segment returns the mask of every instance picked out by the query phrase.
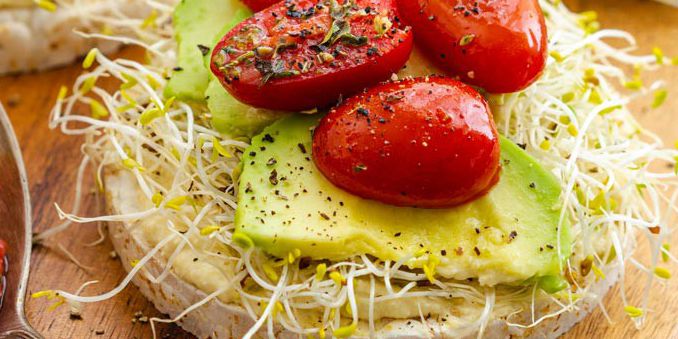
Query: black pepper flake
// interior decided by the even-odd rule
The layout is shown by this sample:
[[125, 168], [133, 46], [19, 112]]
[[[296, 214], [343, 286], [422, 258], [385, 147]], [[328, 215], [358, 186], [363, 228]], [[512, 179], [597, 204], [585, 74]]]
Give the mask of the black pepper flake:
[[533, 189], [536, 188], [536, 184], [533, 182], [532, 181], [529, 185], [529, 187]]
[[322, 218], [326, 220], [330, 220], [330, 218], [327, 214], [323, 212], [319, 212], [319, 213]]
[[481, 253], [479, 249], [477, 248], [479, 247], [474, 247], [474, 251], [478, 257], [479, 256], [480, 256]]
[[251, 151], [250, 153], [249, 151], [249, 156], [251, 157], [255, 157], [257, 153], [253, 151]]
[[299, 269], [303, 269], [307, 268], [311, 265], [311, 261], [312, 261], [311, 257], [301, 257], [299, 260], [299, 265], [298, 263]]
[[307, 152], [305, 145], [301, 143], [300, 143], [297, 145], [300, 150], [302, 154], [306, 154]]
[[369, 110], [365, 108], [361, 107], [357, 109], [357, 113], [361, 115], [366, 116], [366, 117], [369, 116]]
[[97, 335], [101, 335], [105, 334], [105, 331], [103, 330], [96, 330], [95, 333]]
[[393, 235], [396, 237], [400, 237], [401, 236], [401, 232], [398, 232]]
[[312, 34], [312, 31], [307, 29], [302, 29], [300, 33], [300, 37], [303, 39], [304, 39], [308, 36]]
[[177, 67], [179, 66], [175, 67], [174, 66], [173, 71], [179, 72], [184, 70], [183, 69], [182, 67]]
[[551, 250], [554, 249], [554, 246], [550, 244], [547, 244], [546, 247]]
[[276, 170], [274, 169], [270, 174], [269, 178], [269, 182], [273, 185], [277, 185], [279, 181], [277, 176], [278, 174]]
[[278, 161], [274, 158], [270, 158], [267, 162], [266, 165], [268, 166], [272, 166], [276, 164], [277, 162]]
[[302, 12], [295, 10], [291, 8], [287, 10], [286, 14], [288, 17], [295, 18], [301, 18], [302, 14]]
[[442, 256], [446, 256], [447, 252], [447, 251], [443, 249], [444, 250], [440, 250], [442, 251], [440, 252]]
[[274, 138], [269, 134], [265, 134], [263, 138], [262, 137], [262, 141], [264, 141], [272, 143], [274, 142]]
[[480, 234], [480, 229], [479, 228], [475, 228], [475, 232], [476, 234]]
[[517, 232], [515, 230], [510, 232], [508, 241], [509, 243], [513, 241], [517, 236]]
[[526, 150], [527, 145], [524, 143], [517, 143], [517, 147], [518, 146], [524, 150]]
[[197, 45], [197, 46], [200, 51], [202, 55], [203, 56], [207, 56], [210, 52], [210, 48], [204, 45], [200, 44]]

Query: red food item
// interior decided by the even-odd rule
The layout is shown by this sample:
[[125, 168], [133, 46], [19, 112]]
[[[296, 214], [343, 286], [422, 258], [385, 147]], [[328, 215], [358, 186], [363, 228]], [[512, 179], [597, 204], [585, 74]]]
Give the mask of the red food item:
[[282, 0], [243, 0], [243, 3], [249, 7], [252, 11], [257, 12], [258, 12], [272, 5], [281, 1]]
[[229, 93], [242, 102], [257, 107], [280, 110], [297, 111], [328, 106], [334, 103], [342, 96], [346, 97], [388, 78], [406, 63], [413, 45], [412, 33], [398, 21], [395, 0], [355, 0], [351, 1], [287, 0], [265, 9], [235, 27], [215, 47], [212, 55], [211, 69]]
[[[7, 244], [4, 240], [0, 239], [0, 277], [4, 275], [5, 271], [5, 266], [4, 268], [5, 262], [5, 257], [7, 248]], [[0, 297], [2, 294], [2, 287], [0, 284]]]
[[324, 117], [314, 132], [313, 153], [315, 163], [319, 169], [332, 183], [358, 196], [400, 206], [439, 208], [455, 206], [472, 200], [486, 193], [498, 182], [500, 170], [500, 149], [498, 135], [488, 105], [482, 96], [471, 87], [453, 79], [440, 77], [428, 77], [383, 84], [347, 100]]
[[441, 67], [452, 74], [460, 77], [464, 82], [481, 87], [492, 93], [503, 93], [514, 92], [525, 88], [537, 79], [543, 71], [547, 56], [547, 32], [543, 14], [537, 0], [488, 0], [484, 1], [462, 0], [457, 1], [441, 0], [398, 0], [399, 9], [406, 23], [413, 27], [416, 42], [422, 46], [427, 55]]

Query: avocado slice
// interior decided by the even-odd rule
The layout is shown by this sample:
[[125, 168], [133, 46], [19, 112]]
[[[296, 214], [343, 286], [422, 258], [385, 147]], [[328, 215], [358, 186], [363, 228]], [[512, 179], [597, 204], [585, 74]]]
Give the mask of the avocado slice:
[[173, 17], [173, 26], [175, 30], [175, 37], [178, 43], [178, 62], [174, 72], [165, 89], [164, 96], [169, 97], [173, 96], [182, 101], [204, 102], [204, 94], [211, 76], [209, 69], [205, 65], [202, 54], [208, 50], [203, 47], [212, 48], [220, 37], [219, 33], [225, 32], [252, 14], [250, 10], [239, 0], [182, 0], [175, 9]]
[[503, 167], [500, 182], [485, 196], [467, 204], [449, 209], [423, 209], [392, 206], [355, 196], [333, 185], [316, 168], [311, 157], [311, 130], [319, 121], [319, 116], [295, 116], [278, 121], [252, 140], [252, 145], [245, 151], [235, 218], [236, 234], [247, 235], [258, 247], [279, 258], [295, 252], [314, 259], [343, 260], [357, 255], [368, 254], [382, 260], [396, 261], [424, 250], [428, 253], [407, 261], [409, 268], [421, 268], [433, 256], [440, 260], [436, 275], [453, 279], [477, 279], [482, 285], [517, 284], [542, 278], [561, 277], [561, 265], [570, 252], [571, 240], [569, 223], [558, 227], [560, 212], [560, 186], [558, 181], [523, 150], [507, 139], [501, 138]]
[[274, 111], [256, 108], [240, 102], [228, 93], [224, 89], [218, 80], [214, 79], [209, 82], [208, 88], [205, 93], [208, 109], [212, 114], [212, 126], [221, 133], [233, 136], [246, 136], [250, 137], [260, 132], [267, 126], [290, 113], [284, 112]]

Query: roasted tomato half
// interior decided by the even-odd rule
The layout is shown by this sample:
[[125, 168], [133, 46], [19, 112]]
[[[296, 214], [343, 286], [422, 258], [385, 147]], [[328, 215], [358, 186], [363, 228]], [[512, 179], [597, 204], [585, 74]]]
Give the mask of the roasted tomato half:
[[481, 87], [492, 93], [503, 93], [514, 92], [525, 88], [537, 79], [542, 72], [547, 58], [547, 34], [544, 17], [537, 0], [487, 0], [483, 1], [465, 0], [454, 1], [444, 0], [398, 0], [398, 6], [406, 23], [413, 27], [416, 42], [420, 45], [427, 55], [441, 67], [452, 74], [460, 77], [464, 82]]
[[334, 103], [341, 97], [353, 94], [388, 78], [405, 64], [412, 49], [413, 39], [410, 30], [399, 23], [395, 0], [286, 0], [264, 10], [238, 25], [217, 44], [212, 55], [211, 69], [230, 93], [240, 101], [256, 107], [280, 110], [296, 111], [328, 106]]
[[266, 8], [271, 6], [276, 3], [277, 3], [283, 0], [243, 0], [243, 3], [249, 7], [252, 11], [257, 12], [258, 12]]
[[327, 114], [314, 131], [313, 150], [314, 161], [318, 168], [332, 183], [358, 196], [394, 205], [433, 208], [451, 207], [474, 199], [486, 193], [498, 181], [500, 169], [500, 152], [498, 136], [489, 107], [483, 97], [471, 87], [453, 79], [437, 77], [411, 79], [380, 85], [347, 100]]

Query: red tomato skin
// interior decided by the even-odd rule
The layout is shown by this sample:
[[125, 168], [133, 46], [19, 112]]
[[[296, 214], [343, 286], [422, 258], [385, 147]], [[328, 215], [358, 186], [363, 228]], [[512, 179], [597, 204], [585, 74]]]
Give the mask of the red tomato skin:
[[[421, 45], [431, 59], [443, 69], [459, 77], [464, 82], [481, 87], [492, 93], [504, 93], [515, 92], [525, 88], [534, 82], [542, 73], [546, 63], [548, 38], [543, 14], [537, 0], [490, 0], [486, 1], [464, 0], [459, 1], [439, 0], [398, 0], [398, 5], [404, 21], [413, 27], [416, 43]], [[473, 36], [472, 40], [462, 43], [465, 37]]]
[[[0, 277], [4, 276], [5, 270], [5, 266], [4, 268], [5, 262], [5, 257], [7, 249], [7, 244], [4, 240], [0, 239]], [[0, 296], [2, 296], [2, 286], [0, 283]]]
[[[223, 50], [231, 45], [238, 32], [252, 24], [265, 29], [267, 33], [274, 32], [267, 41], [277, 41], [285, 34], [274, 30], [274, 12], [278, 18], [285, 15], [288, 2], [283, 1], [260, 12], [237, 26], [226, 35], [215, 47], [212, 56], [211, 70], [220, 80], [225, 89], [239, 101], [255, 107], [287, 111], [300, 111], [331, 106], [340, 98], [349, 96], [359, 92], [367, 87], [388, 79], [392, 74], [398, 72], [406, 63], [413, 47], [413, 35], [409, 28], [400, 25], [395, 0], [356, 0], [359, 8], [372, 7], [372, 14], [358, 19], [351, 25], [353, 34], [369, 37], [368, 44], [357, 47], [338, 42], [331, 50], [336, 49], [338, 45], [346, 52], [345, 56], [338, 56], [333, 63], [316, 63], [313, 70], [296, 76], [272, 79], [262, 85], [262, 74], [252, 66], [244, 68], [236, 80], [229, 79], [219, 65], [237, 57], [226, 55], [226, 60], [216, 61], [224, 56]], [[302, 56], [306, 60], [316, 59], [318, 53], [309, 46], [320, 44], [332, 21], [327, 11], [309, 19], [290, 19], [291, 25], [287, 25], [286, 31], [296, 28], [325, 27], [299, 42], [299, 47], [283, 51], [279, 56], [288, 64], [298, 65], [296, 61]], [[386, 12], [394, 27], [381, 37], [377, 37], [372, 24], [374, 15], [379, 12]], [[319, 0], [290, 0], [300, 8], [307, 8], [316, 4]], [[370, 48], [377, 48], [378, 52], [374, 53]]]
[[431, 208], [443, 208], [455, 206], [475, 199], [487, 193], [499, 180], [500, 166], [499, 139], [489, 107], [483, 97], [471, 87], [451, 78], [427, 77], [383, 84], [349, 99], [329, 112], [314, 131], [313, 144], [314, 161], [319, 170], [335, 185], [358, 196], [400, 206]]
[[258, 12], [263, 10], [281, 1], [282, 0], [242, 0], [244, 4], [250, 8], [253, 12]]

